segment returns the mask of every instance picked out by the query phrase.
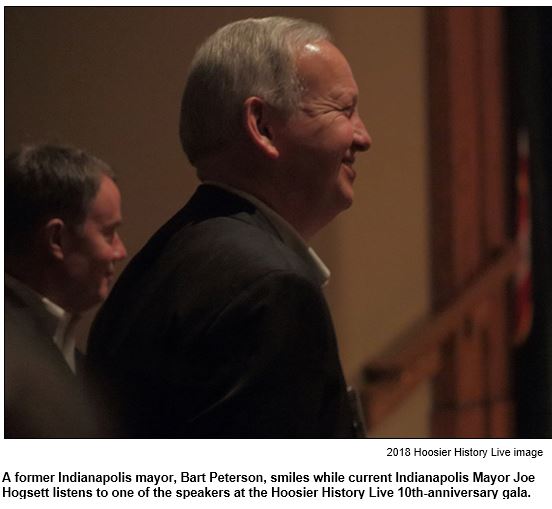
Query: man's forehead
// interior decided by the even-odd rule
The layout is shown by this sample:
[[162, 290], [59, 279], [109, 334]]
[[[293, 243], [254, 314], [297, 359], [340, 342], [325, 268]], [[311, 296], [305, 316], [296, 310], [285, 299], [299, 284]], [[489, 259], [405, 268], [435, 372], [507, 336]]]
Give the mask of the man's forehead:
[[303, 47], [303, 51], [314, 53], [320, 53], [321, 51], [321, 49], [319, 43], [308, 43]]
[[297, 56], [296, 60], [298, 72], [302, 75], [307, 78], [311, 75], [318, 75], [322, 73], [329, 78], [333, 76], [341, 75], [343, 77], [347, 76], [352, 78], [352, 73], [348, 61], [338, 48], [328, 41], [321, 41], [316, 43], [310, 43], [304, 46]]
[[327, 97], [338, 99], [346, 98], [347, 101], [355, 101], [358, 94], [358, 89], [348, 62], [342, 53], [334, 45], [327, 41], [322, 41], [318, 43], [312, 43], [309, 49], [306, 44], [297, 59], [297, 68], [299, 76], [305, 87], [306, 96], [311, 92], [316, 95], [322, 93]]
[[331, 42], [324, 40], [320, 40], [306, 43], [298, 50], [296, 56], [298, 64], [305, 59], [312, 57], [324, 57], [325, 54], [332, 51], [339, 51]]

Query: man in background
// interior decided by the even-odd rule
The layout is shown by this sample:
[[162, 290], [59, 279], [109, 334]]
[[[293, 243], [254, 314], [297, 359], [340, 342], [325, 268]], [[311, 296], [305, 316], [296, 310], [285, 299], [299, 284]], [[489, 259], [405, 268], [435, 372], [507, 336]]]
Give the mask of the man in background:
[[117, 233], [121, 220], [121, 198], [111, 170], [106, 163], [76, 148], [53, 145], [30, 145], [10, 154], [5, 161], [5, 437], [71, 437], [94, 436], [100, 433], [99, 418], [75, 373], [77, 369], [74, 328], [78, 315], [106, 299], [114, 275], [114, 264], [126, 256], [125, 248]]
[[182, 103], [181, 136], [183, 147], [202, 183], [187, 205], [156, 233], [125, 270], [92, 327], [89, 348], [90, 366], [112, 392], [114, 407], [121, 413], [121, 436], [156, 437], [353, 437], [356, 432], [339, 358], [332, 322], [321, 288], [328, 281], [329, 272], [306, 242], [352, 202], [356, 152], [367, 150], [372, 142], [357, 112], [358, 89], [346, 59], [332, 43], [326, 29], [306, 21], [275, 17], [239, 21], [221, 28], [200, 47], [192, 63]]

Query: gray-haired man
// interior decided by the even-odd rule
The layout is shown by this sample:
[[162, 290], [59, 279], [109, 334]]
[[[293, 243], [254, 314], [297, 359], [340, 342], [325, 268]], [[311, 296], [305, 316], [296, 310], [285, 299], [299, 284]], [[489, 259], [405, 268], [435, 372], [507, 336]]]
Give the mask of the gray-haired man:
[[346, 59], [332, 43], [326, 30], [316, 24], [285, 18], [241, 20], [221, 28], [200, 47], [192, 63], [182, 103], [181, 136], [183, 147], [203, 183], [185, 207], [157, 232], [127, 268], [95, 322], [90, 339], [90, 362], [113, 393], [115, 407], [121, 412], [123, 436], [172, 437], [351, 437], [355, 433], [330, 315], [321, 290], [329, 273], [305, 242], [352, 203], [355, 153], [369, 149], [371, 140], [356, 110], [358, 89]]

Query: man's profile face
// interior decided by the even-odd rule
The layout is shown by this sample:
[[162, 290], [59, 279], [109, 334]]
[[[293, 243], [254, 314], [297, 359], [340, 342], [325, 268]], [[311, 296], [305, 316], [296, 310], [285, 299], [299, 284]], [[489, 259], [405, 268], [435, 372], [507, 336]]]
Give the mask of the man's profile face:
[[355, 152], [367, 150], [371, 144], [371, 140], [357, 111], [358, 89], [347, 61], [338, 49], [329, 42], [324, 41], [314, 44], [307, 44], [297, 58], [297, 70], [306, 90], [302, 98], [299, 110], [286, 120], [279, 130], [280, 153], [293, 175], [296, 183], [304, 192], [305, 199], [314, 212], [330, 219], [351, 205], [353, 200], [353, 185], [356, 175], [354, 166]]
[[121, 198], [119, 190], [111, 178], [104, 175], [101, 179], [97, 194], [90, 203], [86, 217], [83, 223], [77, 230], [69, 233], [64, 262], [72, 298], [70, 311], [77, 312], [82, 312], [103, 301], [107, 296], [114, 277], [114, 263], [126, 257], [125, 247], [118, 234], [117, 229], [121, 222]]

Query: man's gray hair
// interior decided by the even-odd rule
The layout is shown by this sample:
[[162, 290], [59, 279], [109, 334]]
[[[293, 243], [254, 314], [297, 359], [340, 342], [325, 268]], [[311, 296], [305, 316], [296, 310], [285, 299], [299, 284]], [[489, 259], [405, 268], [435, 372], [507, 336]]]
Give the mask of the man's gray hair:
[[183, 148], [192, 164], [205, 155], [212, 154], [243, 135], [242, 123], [242, 109], [244, 101], [250, 96], [258, 96], [288, 115], [298, 107], [302, 91], [302, 85], [298, 76], [295, 63], [298, 52], [307, 44], [332, 39], [325, 27], [304, 20], [278, 17], [269, 18], [240, 20], [224, 26], [207, 39], [198, 50], [192, 62], [181, 105], [180, 135]]
[[33, 238], [38, 228], [52, 218], [62, 218], [69, 227], [79, 228], [84, 221], [90, 204], [98, 191], [102, 174], [114, 179], [114, 173], [104, 161], [80, 149], [65, 145], [44, 144], [40, 145], [25, 145], [5, 157], [4, 179], [5, 187], [5, 253], [11, 255], [21, 254], [31, 247]]

